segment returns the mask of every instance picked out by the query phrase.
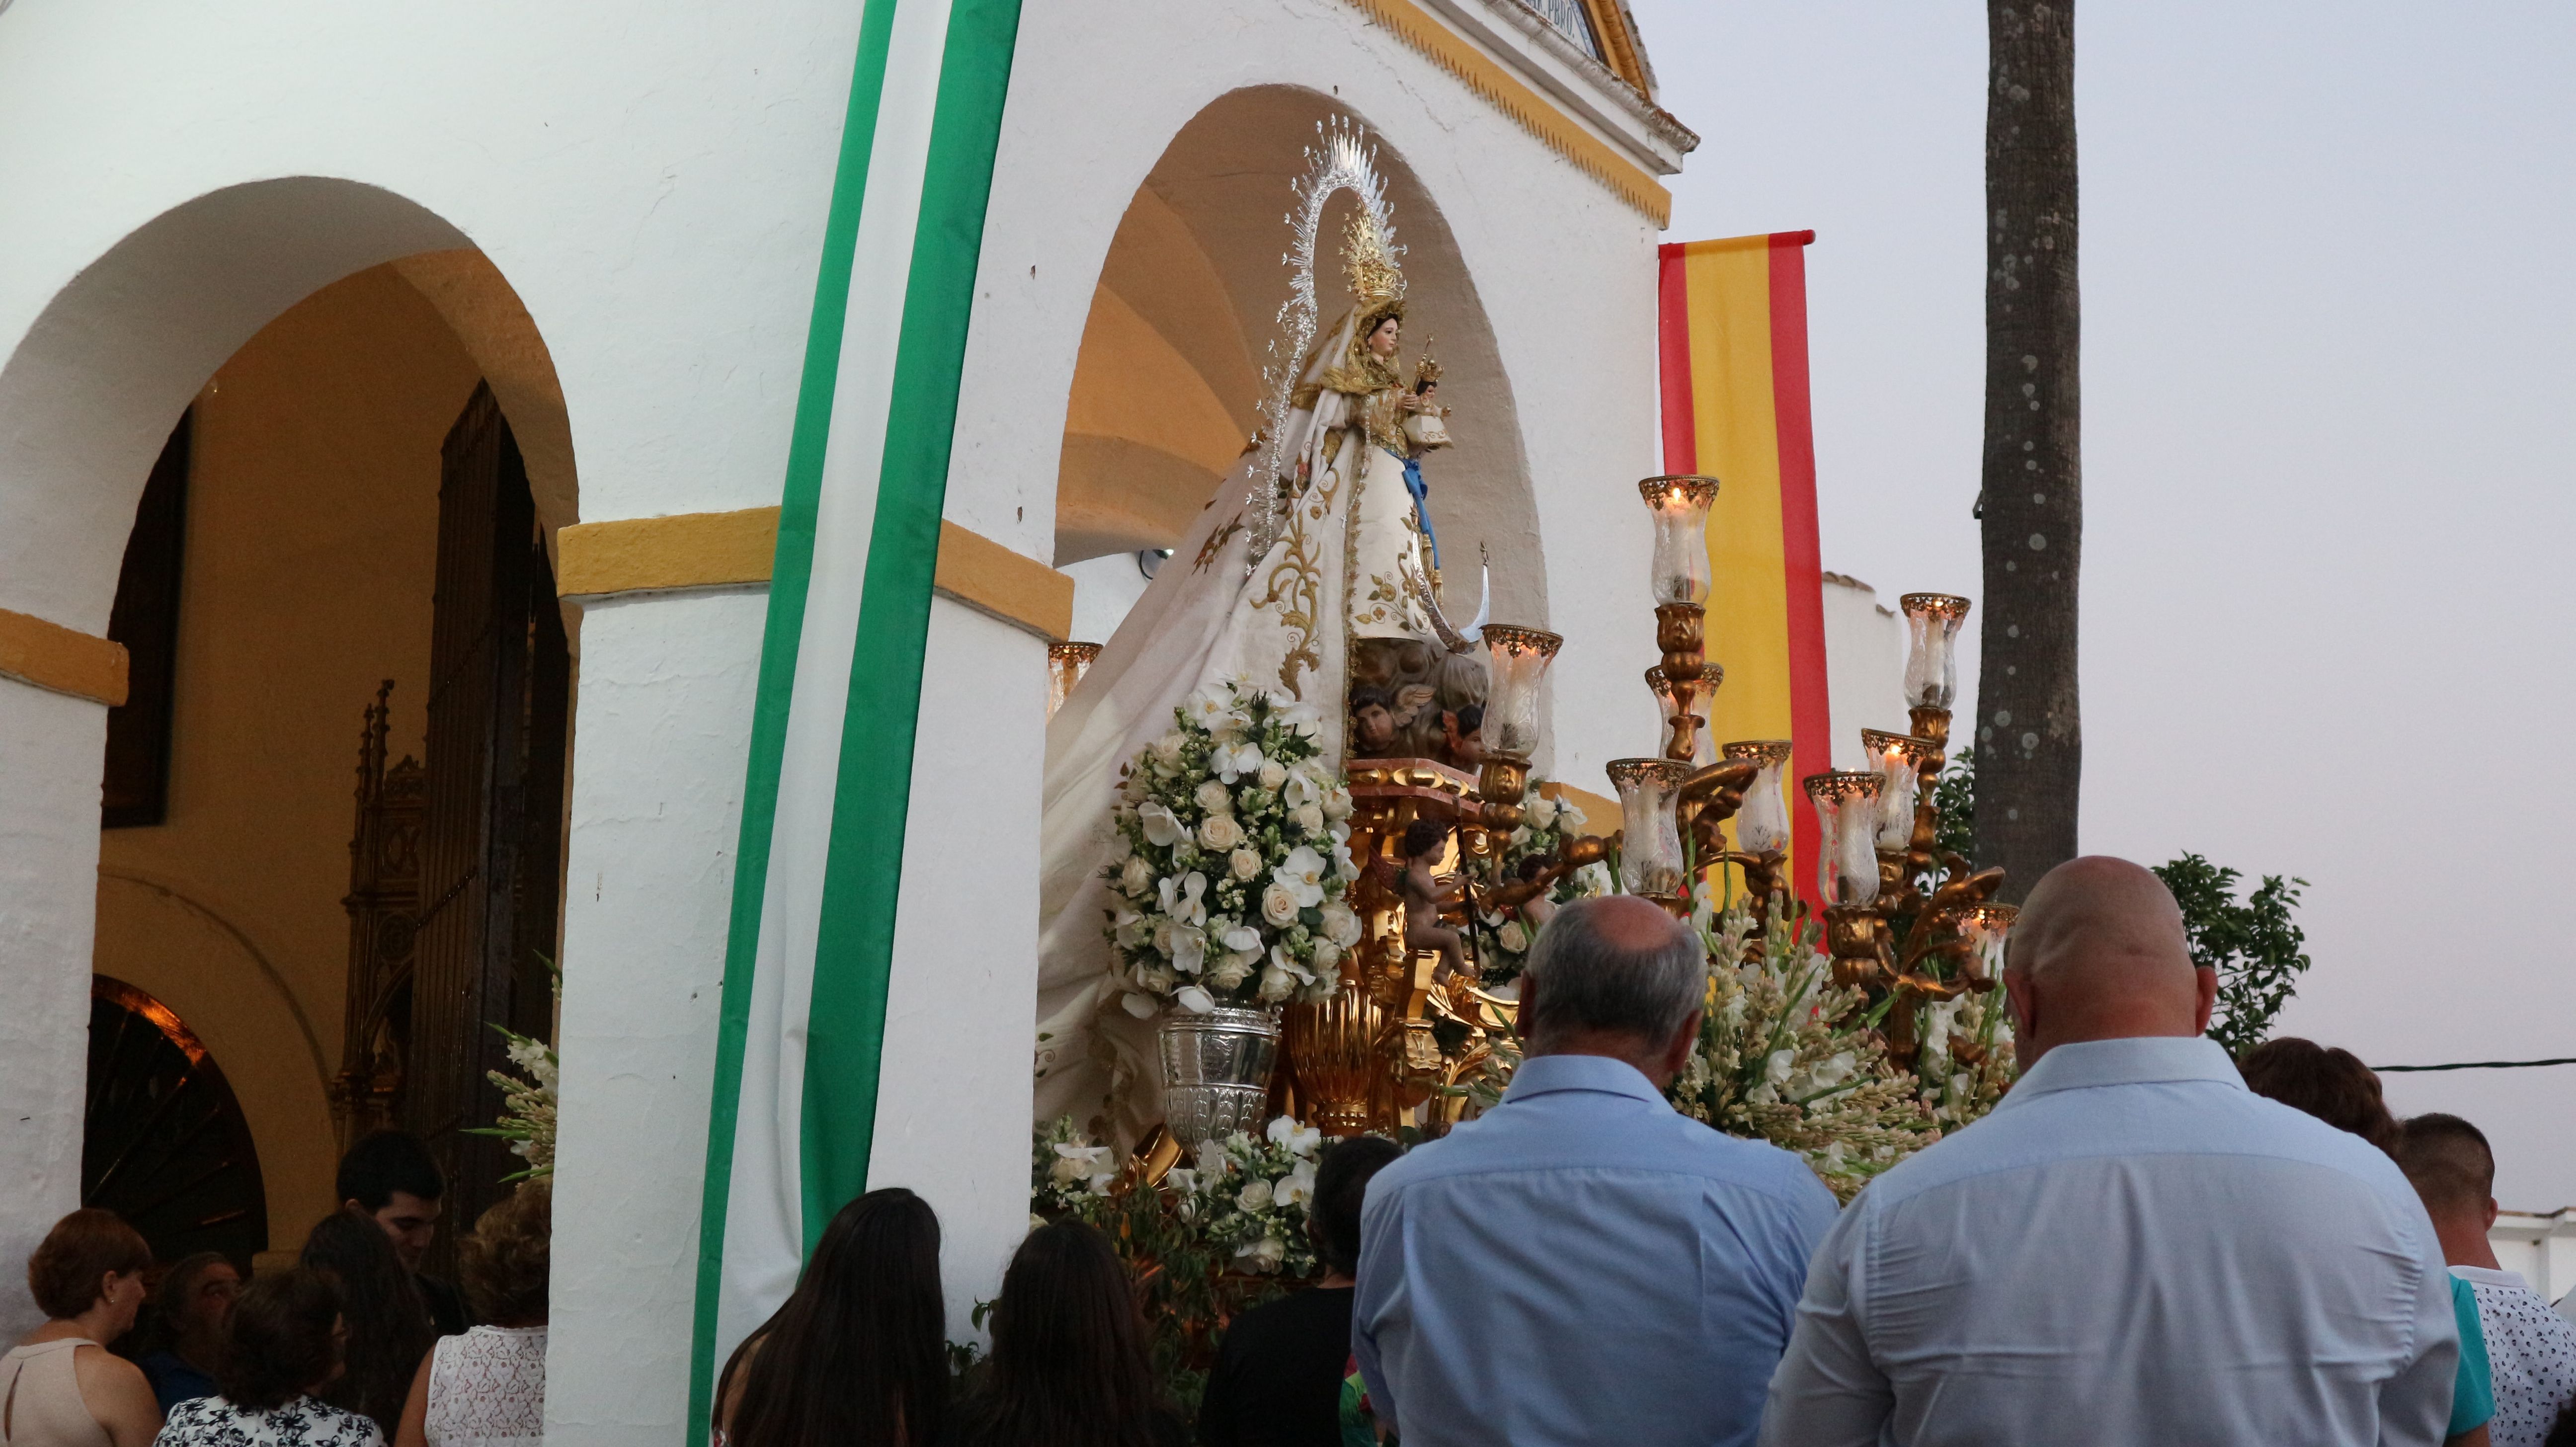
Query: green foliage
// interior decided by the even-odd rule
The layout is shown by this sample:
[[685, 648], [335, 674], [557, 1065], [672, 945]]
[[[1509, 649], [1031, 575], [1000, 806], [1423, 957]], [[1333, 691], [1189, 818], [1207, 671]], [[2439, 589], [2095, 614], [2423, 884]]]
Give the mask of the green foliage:
[[1949, 760], [1935, 783], [1933, 801], [1941, 814], [1934, 846], [1935, 854], [1952, 853], [1973, 861], [1975, 840], [1976, 774], [1974, 749], [1965, 747]]
[[2304, 933], [2291, 916], [2308, 881], [2268, 874], [2248, 898], [2238, 901], [2239, 870], [2214, 865], [2197, 854], [2189, 853], [2154, 870], [2179, 903], [2195, 964], [2218, 972], [2219, 999], [2207, 1036], [2238, 1057], [2268, 1037], [2271, 1023], [2296, 990], [2299, 977], [2312, 964], [2304, 949]]

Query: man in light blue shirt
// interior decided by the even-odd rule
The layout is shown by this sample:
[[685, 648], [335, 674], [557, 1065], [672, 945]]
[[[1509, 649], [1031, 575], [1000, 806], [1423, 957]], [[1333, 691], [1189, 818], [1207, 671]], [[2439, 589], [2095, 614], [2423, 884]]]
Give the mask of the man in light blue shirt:
[[2215, 974], [2194, 967], [2174, 900], [2148, 870], [2098, 856], [2060, 865], [2024, 903], [2004, 974], [2024, 1075], [1993, 1114], [1878, 1177], [1840, 1218], [1814, 1259], [1790, 1348], [1772, 1384], [1762, 1441], [1780, 1447], [2234, 1443], [2441, 1444], [2461, 1346], [2438, 1238], [2396, 1163], [2364, 1140], [2249, 1092], [2225, 1051], [2201, 1036], [2214, 1006]]
[[1676, 1112], [1661, 1094], [1696, 1044], [1708, 975], [1698, 938], [1643, 898], [1617, 896], [1567, 905], [1538, 937], [1520, 984], [1527, 1057], [1498, 1108], [1383, 1169], [1367, 1190], [1353, 1331], [1355, 1352], [1380, 1421], [1393, 1423], [1407, 1447], [1695, 1447], [1753, 1442], [1767, 1382], [1787, 1340], [1810, 1252], [1834, 1219], [1836, 1202], [1801, 1159], [1768, 1144], [1730, 1138]]

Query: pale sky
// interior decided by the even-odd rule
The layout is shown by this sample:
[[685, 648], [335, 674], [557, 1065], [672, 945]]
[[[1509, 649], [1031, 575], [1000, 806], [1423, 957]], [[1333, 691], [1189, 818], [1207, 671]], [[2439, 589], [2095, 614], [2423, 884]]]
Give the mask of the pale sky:
[[[2549, 731], [2576, 718], [2576, 623], [2564, 602], [2576, 503], [2567, 424], [2576, 413], [2576, 6], [2093, 0], [2078, 10], [2085, 488], [2082, 847], [2156, 864], [2189, 849], [2248, 873], [2304, 876], [2311, 971], [2279, 1026], [2387, 1064], [2576, 1056], [2576, 945], [2561, 907], [2576, 880], [2576, 780], [2545, 767]], [[1881, 591], [1980, 591], [1976, 523], [1982, 363], [1984, 7], [1957, 0], [1632, 0], [1669, 109], [1704, 138], [1674, 189], [1673, 241], [1813, 227], [1808, 263], [1823, 561]], [[2576, 1203], [2576, 1067], [2384, 1077], [2394, 1109], [2458, 1111], [2495, 1139], [2502, 1204], [2535, 1211]]]

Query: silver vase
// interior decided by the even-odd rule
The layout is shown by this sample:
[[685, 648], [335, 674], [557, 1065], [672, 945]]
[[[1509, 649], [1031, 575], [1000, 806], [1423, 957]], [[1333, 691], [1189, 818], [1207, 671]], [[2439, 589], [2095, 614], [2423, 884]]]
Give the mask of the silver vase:
[[1159, 1019], [1158, 1042], [1167, 1124], [1173, 1138], [1189, 1150], [1208, 1138], [1221, 1140], [1236, 1130], [1257, 1131], [1263, 1122], [1280, 1032], [1279, 1020], [1266, 1009], [1219, 1007], [1203, 1014], [1170, 1009]]

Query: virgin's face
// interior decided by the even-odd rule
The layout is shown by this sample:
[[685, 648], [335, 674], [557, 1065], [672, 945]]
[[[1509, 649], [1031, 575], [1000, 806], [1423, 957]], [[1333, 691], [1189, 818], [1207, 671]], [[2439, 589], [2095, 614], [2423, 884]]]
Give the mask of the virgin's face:
[[1400, 323], [1397, 319], [1389, 318], [1381, 323], [1370, 335], [1367, 341], [1368, 350], [1380, 359], [1392, 358], [1397, 349]]

